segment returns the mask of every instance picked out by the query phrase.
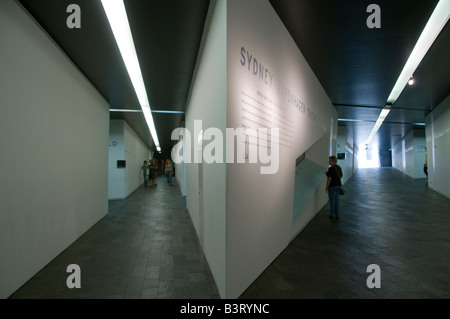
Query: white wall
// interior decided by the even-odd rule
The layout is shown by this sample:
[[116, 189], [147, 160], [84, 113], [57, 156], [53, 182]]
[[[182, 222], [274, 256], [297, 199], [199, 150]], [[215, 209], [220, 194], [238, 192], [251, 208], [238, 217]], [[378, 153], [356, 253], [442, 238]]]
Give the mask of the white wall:
[[405, 149], [404, 144], [405, 146], [405, 141], [403, 140], [395, 146], [392, 150], [392, 163], [393, 167], [403, 172], [404, 172], [404, 164], [403, 166], [404, 161]]
[[0, 175], [2, 179], [0, 186], [0, 298], [6, 298], [21, 286], [103, 217], [108, 213], [107, 186], [107, 169], [109, 105], [94, 88], [41, 30], [14, 1], [0, 1], [0, 66], [0, 134], [1, 158]]
[[141, 168], [145, 160], [149, 161], [150, 157], [150, 151], [148, 147], [138, 136], [130, 127], [127, 122], [124, 122], [124, 148], [126, 164], [126, 170], [125, 185], [126, 197], [134, 191], [140, 186], [144, 183], [143, 174]]
[[[179, 163], [175, 161], [173, 163], [175, 167], [176, 181], [180, 189], [181, 195], [186, 197], [187, 193], [187, 184], [186, 169], [186, 165], [183, 161]], [[182, 144], [184, 149], [186, 148], [185, 141], [183, 141], [179, 138], [177, 142]], [[185, 121], [181, 121], [179, 128], [185, 128]], [[176, 152], [176, 147], [174, 147], [172, 151]], [[177, 156], [177, 155], [170, 154], [173, 156]], [[172, 156], [172, 162], [174, 159]]]
[[[108, 172], [109, 178], [108, 186], [108, 198], [113, 200], [126, 198], [144, 182], [141, 167], [145, 160], [149, 161], [150, 155], [149, 149], [131, 128], [124, 120], [111, 120], [110, 123]], [[117, 160], [126, 160], [126, 168], [117, 168]]]
[[450, 179], [450, 171], [448, 168], [448, 161], [450, 150], [450, 95], [431, 113], [425, 118], [426, 128], [426, 137], [428, 160], [428, 184], [430, 188], [449, 198], [450, 198], [450, 188], [447, 183]]
[[237, 298], [284, 249], [292, 238], [327, 202], [323, 184], [312, 192], [310, 212], [306, 213], [302, 212], [297, 222], [292, 224], [294, 196], [302, 196], [294, 193], [296, 158], [309, 150], [315, 163], [321, 163], [326, 171], [330, 149], [335, 149], [330, 141], [335, 143], [337, 132], [332, 132], [331, 127], [337, 128], [337, 113], [327, 95], [276, 13], [268, 1], [254, 0], [243, 1], [228, 0], [228, 80], [227, 127], [278, 127], [280, 131], [280, 164], [278, 172], [272, 175], [261, 175], [260, 168], [268, 165], [256, 164], [227, 164], [227, 281], [226, 298]]
[[346, 127], [340, 126], [338, 128], [338, 133], [336, 150], [335, 157], [339, 153], [345, 153], [347, 158], [338, 160], [338, 164], [342, 169], [343, 173], [343, 177], [341, 181], [344, 184], [347, 180], [351, 178], [355, 170], [355, 162], [357, 162], [357, 158], [354, 153], [354, 143], [353, 138]]
[[[325, 191], [326, 180], [325, 173], [329, 167], [328, 163], [328, 159], [330, 155], [329, 149], [330, 145], [330, 137], [326, 134], [315, 144], [310, 149], [306, 151], [306, 158], [322, 166], [323, 166], [322, 178], [322, 182], [313, 192], [309, 199], [307, 204], [293, 226], [294, 231], [291, 235], [290, 241], [294, 239], [299, 234], [324, 206], [328, 201], [328, 195]], [[331, 146], [332, 150], [337, 149], [336, 148], [336, 135], [332, 141]], [[301, 194], [294, 194], [294, 196], [301, 196]], [[337, 128], [337, 119], [335, 123]], [[331, 154], [336, 154], [332, 151]]]
[[414, 135], [412, 130], [411, 132], [407, 134], [404, 140], [405, 140], [405, 153], [404, 157], [406, 166], [405, 165], [404, 172], [405, 174], [413, 178], [414, 178], [414, 142]]
[[414, 162], [414, 179], [423, 179], [427, 178], [423, 170], [425, 161], [426, 150], [426, 146], [425, 129], [415, 129], [413, 134]]
[[[211, 1], [203, 36], [202, 43], [186, 108], [186, 127], [192, 134], [192, 141], [194, 148], [198, 143], [197, 132], [194, 132], [194, 120], [203, 120], [203, 129], [214, 127], [225, 132], [226, 124], [226, 41], [227, 37], [226, 30], [227, 21], [226, 0], [217, 1]], [[186, 164], [186, 183], [187, 207], [198, 235], [213, 276], [221, 296], [225, 297], [225, 271], [226, 267], [225, 254], [226, 202], [226, 164], [192, 164]], [[205, 141], [203, 146], [209, 143]]]
[[[182, 196], [186, 196], [187, 194], [187, 190], [186, 163], [182, 162], [178, 163], [173, 161], [175, 168], [176, 181], [179, 187]], [[185, 148], [186, 147], [183, 141], [178, 141], [183, 144], [183, 148]]]
[[186, 165], [183, 163], [178, 163], [180, 164], [175, 164], [176, 180], [180, 190], [182, 196], [186, 196], [187, 194], [187, 186], [186, 169]]
[[109, 143], [108, 168], [108, 199], [122, 199], [126, 197], [125, 186], [125, 169], [121, 169], [117, 168], [117, 160], [125, 160], [124, 149], [124, 120], [110, 120]]
[[424, 129], [412, 129], [392, 150], [392, 163], [393, 167], [414, 179], [418, 179], [427, 178], [423, 171], [423, 167], [425, 160], [425, 156], [426, 152], [425, 148], [426, 142]]

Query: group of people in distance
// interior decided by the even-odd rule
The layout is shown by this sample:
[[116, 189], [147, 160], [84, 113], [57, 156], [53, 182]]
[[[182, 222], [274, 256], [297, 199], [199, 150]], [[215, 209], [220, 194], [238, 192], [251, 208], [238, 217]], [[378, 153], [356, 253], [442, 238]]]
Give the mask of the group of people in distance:
[[[326, 173], [327, 177], [326, 187], [325, 191], [328, 193], [330, 202], [330, 218], [340, 219], [339, 210], [339, 196], [344, 193], [341, 193], [342, 186], [341, 179], [343, 175], [341, 167], [337, 163], [337, 158], [334, 156], [329, 156], [329, 163], [330, 167]], [[144, 181], [144, 186], [147, 187], [149, 180], [152, 186], [157, 186], [157, 179], [159, 170], [161, 170], [162, 176], [166, 176], [169, 186], [172, 182], [172, 178], [174, 171], [173, 162], [169, 159], [161, 161], [161, 166], [156, 158], [149, 161], [151, 162], [144, 161], [141, 169], [143, 173]]]
[[158, 159], [153, 159], [148, 162], [144, 161], [141, 169], [143, 174], [144, 180], [144, 187], [148, 187], [147, 186], [150, 181], [151, 186], [157, 186], [157, 179], [159, 171], [161, 168], [162, 176], [166, 176], [168, 184], [171, 185], [172, 181], [172, 177], [174, 172], [173, 163], [170, 159], [164, 160], [161, 161], [161, 165], [159, 164]]

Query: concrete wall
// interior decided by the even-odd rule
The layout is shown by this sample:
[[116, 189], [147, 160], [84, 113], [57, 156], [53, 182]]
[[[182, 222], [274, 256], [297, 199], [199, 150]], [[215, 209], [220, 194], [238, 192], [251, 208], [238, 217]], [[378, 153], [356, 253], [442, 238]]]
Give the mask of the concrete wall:
[[108, 213], [107, 174], [109, 115], [109, 105], [68, 59], [14, 1], [0, 1], [0, 66], [0, 131], [1, 159], [0, 174], [2, 181], [0, 188], [0, 298], [6, 298], [21, 286], [103, 217]]

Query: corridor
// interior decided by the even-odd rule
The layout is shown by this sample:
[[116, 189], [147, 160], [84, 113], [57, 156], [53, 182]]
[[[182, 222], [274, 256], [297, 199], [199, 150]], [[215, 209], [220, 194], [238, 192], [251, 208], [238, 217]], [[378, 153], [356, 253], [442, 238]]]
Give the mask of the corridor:
[[[155, 298], [170, 299], [174, 298], [187, 299], [196, 298], [206, 299], [219, 298], [218, 292], [199, 244], [196, 233], [185, 205], [185, 199], [181, 195], [175, 179], [170, 187], [164, 178], [160, 177], [157, 186], [140, 187], [125, 200], [109, 202], [109, 213], [78, 240], [50, 263], [14, 294], [9, 298], [56, 298], [123, 299], [151, 299]], [[69, 289], [66, 284], [66, 279], [70, 274], [66, 272], [66, 267], [71, 264], [78, 264], [81, 269], [81, 289]]]
[[[392, 168], [358, 170], [345, 185], [346, 193], [341, 199], [341, 219], [330, 221], [328, 204], [321, 211], [247, 290], [241, 298], [270, 298], [274, 299], [307, 298], [357, 298], [400, 299], [450, 298], [450, 200], [429, 189], [426, 180], [415, 180]], [[368, 289], [366, 281], [371, 274], [365, 271], [370, 264], [379, 264], [381, 272], [381, 288]]]
[[[240, 299], [380, 299], [413, 298], [417, 299], [450, 298], [450, 200], [427, 188], [427, 180], [414, 180], [392, 168], [358, 170], [345, 186], [347, 192], [341, 199], [341, 220], [328, 219], [328, 204], [316, 216], [279, 256], [242, 295]], [[180, 192], [177, 186], [170, 186], [160, 177], [158, 187], [139, 188], [127, 200], [110, 202], [109, 214], [17, 291], [9, 298], [66, 298], [215, 299], [220, 298]], [[68, 289], [66, 266], [77, 263], [81, 269], [81, 289]], [[368, 289], [366, 282], [369, 275], [366, 271], [369, 264], [378, 264], [381, 270], [381, 288]]]

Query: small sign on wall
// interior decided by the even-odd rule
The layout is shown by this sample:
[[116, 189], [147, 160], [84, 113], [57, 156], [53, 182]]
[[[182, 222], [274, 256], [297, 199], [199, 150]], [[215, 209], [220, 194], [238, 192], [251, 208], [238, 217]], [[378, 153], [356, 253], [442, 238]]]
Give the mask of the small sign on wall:
[[118, 160], [117, 163], [117, 168], [126, 168], [126, 161], [124, 160]]

